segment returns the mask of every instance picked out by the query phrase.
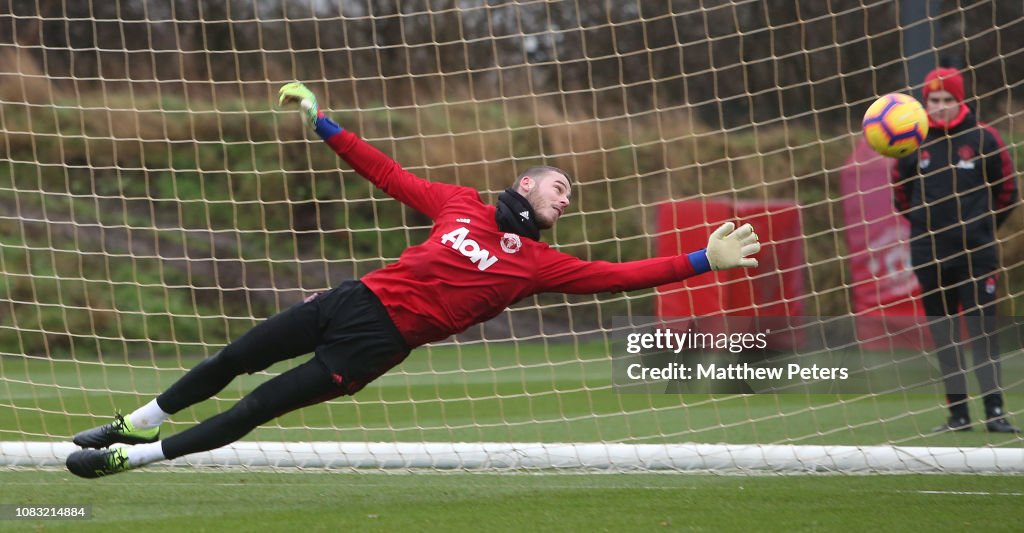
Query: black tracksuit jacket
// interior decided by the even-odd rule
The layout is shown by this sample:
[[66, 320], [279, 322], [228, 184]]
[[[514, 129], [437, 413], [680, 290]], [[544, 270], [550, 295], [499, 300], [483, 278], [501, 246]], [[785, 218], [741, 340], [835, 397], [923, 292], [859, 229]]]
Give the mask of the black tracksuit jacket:
[[956, 256], [952, 261], [971, 261], [997, 267], [998, 259], [994, 244], [996, 228], [1008, 217], [1012, 208], [1020, 199], [1013, 166], [1008, 149], [995, 129], [977, 121], [971, 112], [960, 122], [947, 129], [932, 127], [919, 151], [898, 160], [893, 170], [895, 208], [911, 222], [911, 256], [915, 266]]

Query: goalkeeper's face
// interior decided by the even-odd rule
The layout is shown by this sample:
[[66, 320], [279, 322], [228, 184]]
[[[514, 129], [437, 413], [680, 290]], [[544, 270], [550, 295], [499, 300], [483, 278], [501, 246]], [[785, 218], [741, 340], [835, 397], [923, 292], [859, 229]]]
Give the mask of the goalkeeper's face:
[[568, 207], [570, 202], [571, 190], [568, 180], [565, 176], [555, 173], [546, 173], [534, 178], [523, 179], [522, 187], [527, 189], [524, 195], [531, 205], [535, 213], [537, 226], [541, 229], [550, 229]]

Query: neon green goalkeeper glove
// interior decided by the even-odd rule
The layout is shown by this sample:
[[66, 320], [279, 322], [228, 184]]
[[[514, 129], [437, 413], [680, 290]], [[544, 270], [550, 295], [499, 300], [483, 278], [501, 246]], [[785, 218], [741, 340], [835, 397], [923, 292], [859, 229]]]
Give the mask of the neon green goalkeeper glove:
[[758, 261], [750, 256], [759, 252], [761, 247], [756, 234], [750, 224], [746, 224], [734, 230], [735, 225], [731, 222], [727, 222], [713, 232], [710, 237], [706, 250], [706, 255], [712, 270], [722, 270], [737, 267], [751, 268], [758, 266]]
[[317, 119], [319, 115], [319, 110], [316, 96], [300, 82], [294, 82], [283, 85], [279, 91], [279, 107], [284, 107], [294, 103], [299, 105], [309, 121], [310, 126], [315, 128]]

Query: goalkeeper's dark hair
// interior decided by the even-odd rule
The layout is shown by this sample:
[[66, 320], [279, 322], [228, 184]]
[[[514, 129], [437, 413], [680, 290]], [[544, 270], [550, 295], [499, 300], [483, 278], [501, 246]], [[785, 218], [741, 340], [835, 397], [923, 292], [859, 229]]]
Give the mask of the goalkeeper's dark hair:
[[559, 168], [551, 166], [541, 165], [528, 168], [517, 176], [513, 184], [513, 188], [518, 189], [523, 179], [528, 176], [534, 179], [542, 179], [550, 174], [557, 174], [565, 177], [571, 186], [573, 183], [572, 179], [567, 172]]

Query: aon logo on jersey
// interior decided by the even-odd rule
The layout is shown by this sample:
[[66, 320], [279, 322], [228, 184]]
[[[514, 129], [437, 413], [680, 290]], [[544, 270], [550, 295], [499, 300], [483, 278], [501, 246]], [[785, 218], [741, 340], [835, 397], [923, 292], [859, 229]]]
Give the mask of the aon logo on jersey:
[[484, 271], [498, 261], [498, 258], [485, 249], [481, 248], [475, 240], [467, 238], [469, 231], [466, 227], [461, 227], [441, 236], [441, 243], [449, 245], [463, 255], [469, 258], [471, 262], [475, 264], [480, 271]]

